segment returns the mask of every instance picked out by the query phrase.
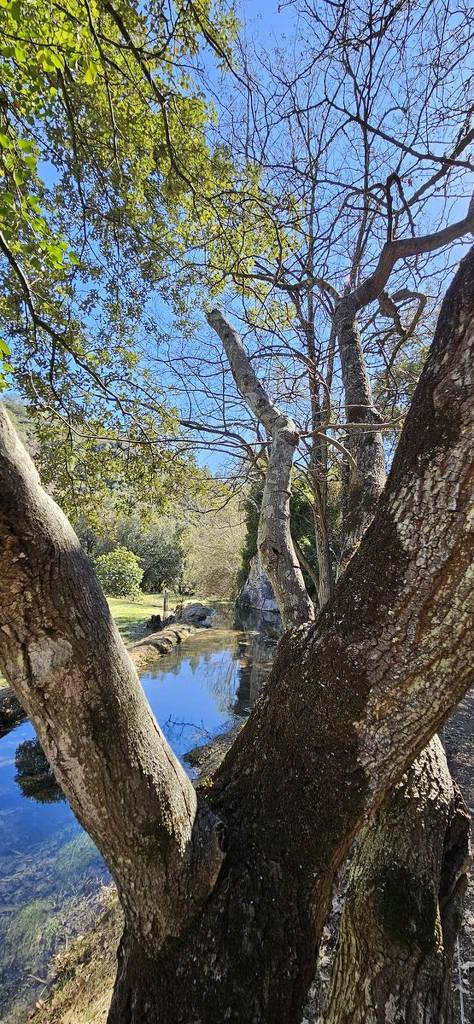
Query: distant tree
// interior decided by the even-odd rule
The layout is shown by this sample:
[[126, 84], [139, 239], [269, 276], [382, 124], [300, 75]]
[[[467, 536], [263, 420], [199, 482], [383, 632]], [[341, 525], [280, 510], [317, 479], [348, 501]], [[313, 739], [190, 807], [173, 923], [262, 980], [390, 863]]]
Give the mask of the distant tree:
[[[292, 536], [308, 590], [313, 595], [318, 591], [318, 564], [314, 531], [314, 507], [310, 489], [303, 474], [295, 474], [292, 484], [290, 501]], [[242, 551], [242, 563], [237, 576], [237, 587], [242, 586], [247, 578], [252, 558], [258, 554], [258, 529], [264, 485], [263, 479], [253, 483], [242, 500], [245, 522], [245, 533]], [[332, 548], [332, 573], [336, 576], [338, 565], [341, 510], [339, 493], [340, 489], [339, 480], [330, 480], [328, 489], [327, 516], [331, 526]]]
[[241, 560], [241, 552], [244, 539], [244, 516], [238, 499], [231, 499], [220, 508], [194, 515], [194, 523], [187, 528], [185, 545], [186, 551], [186, 565], [183, 581], [183, 591], [198, 591], [201, 596], [213, 596], [225, 599], [235, 595]]
[[117, 528], [117, 541], [135, 553], [138, 558], [143, 571], [141, 589], [147, 593], [160, 592], [166, 587], [178, 587], [183, 574], [185, 557], [183, 546], [183, 535], [185, 527], [170, 519], [163, 518], [158, 522], [147, 523], [141, 521], [136, 517], [120, 521]]
[[96, 561], [96, 567], [97, 575], [105, 593], [110, 596], [119, 597], [135, 597], [139, 595], [143, 572], [139, 560], [135, 554], [122, 546], [106, 554], [100, 555]]

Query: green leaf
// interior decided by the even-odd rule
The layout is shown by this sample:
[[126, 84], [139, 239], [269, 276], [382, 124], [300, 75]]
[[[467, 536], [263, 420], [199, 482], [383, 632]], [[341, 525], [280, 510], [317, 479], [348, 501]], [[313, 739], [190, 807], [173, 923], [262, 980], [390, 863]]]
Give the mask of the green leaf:
[[61, 70], [64, 68], [64, 59], [61, 54], [51, 51], [50, 58], [53, 65], [57, 68]]
[[85, 73], [84, 78], [84, 82], [88, 85], [92, 85], [96, 80], [98, 72], [98, 68], [95, 63], [91, 62], [88, 66]]

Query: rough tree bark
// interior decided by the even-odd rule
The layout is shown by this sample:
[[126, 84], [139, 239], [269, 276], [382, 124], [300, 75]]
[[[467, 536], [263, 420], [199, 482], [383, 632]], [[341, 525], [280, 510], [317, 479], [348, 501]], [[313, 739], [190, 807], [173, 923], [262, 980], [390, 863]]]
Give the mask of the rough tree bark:
[[[417, 792], [407, 783], [403, 804], [407, 813], [407, 829], [411, 832], [413, 847], [407, 848], [405, 828], [392, 828], [389, 796], [386, 812], [378, 817], [379, 842], [373, 842], [373, 832], [361, 835], [349, 879], [348, 901], [340, 920], [337, 971], [330, 992], [331, 1018], [333, 1024], [343, 1024], [350, 1019], [347, 1008], [366, 1005], [378, 1008], [381, 996], [378, 979], [384, 956], [382, 937], [386, 935], [385, 958], [392, 970], [385, 973], [393, 985], [393, 1001], [402, 1008], [403, 997], [413, 1007], [425, 1006], [424, 1024], [447, 1024], [451, 1016], [451, 970], [452, 942], [444, 951], [437, 939], [434, 921], [431, 939], [439, 954], [434, 959], [430, 948], [422, 962], [422, 953], [418, 954], [417, 970], [411, 975], [403, 967], [402, 954], [394, 958], [390, 915], [384, 921], [385, 903], [373, 904], [372, 928], [368, 928], [364, 901], [352, 897], [357, 891], [361, 875], [382, 879], [386, 869], [388, 849], [393, 863], [405, 864], [407, 881], [412, 878], [413, 893], [407, 888], [405, 894], [407, 906], [416, 901], [419, 879], [412, 869], [413, 860], [428, 867], [435, 847], [441, 864], [446, 833], [441, 812], [446, 800], [445, 775], [441, 772], [436, 784], [433, 777], [440, 760], [436, 755], [438, 742], [436, 738], [411, 771], [420, 777], [424, 765], [430, 765], [432, 801], [441, 803], [439, 809], [417, 798]], [[382, 432], [363, 428], [372, 425], [380, 418], [375, 409], [357, 324], [358, 302], [353, 294], [343, 298], [336, 308], [335, 325], [339, 343], [347, 417], [361, 425], [361, 430], [351, 434], [348, 442], [356, 469], [346, 466], [343, 490], [344, 526], [344, 556], [346, 563], [360, 542], [375, 513], [386, 479]], [[235, 381], [244, 398], [255, 413], [259, 412], [253, 396], [257, 381], [244, 352], [240, 336], [215, 310], [208, 320], [219, 333], [233, 370]], [[306, 608], [303, 602], [294, 606], [288, 581], [292, 567], [291, 557], [286, 564], [286, 587], [279, 587], [275, 559], [268, 559], [266, 568], [278, 599], [280, 611], [284, 623], [304, 624]], [[290, 488], [291, 454], [287, 460], [272, 460], [272, 492], [288, 493]], [[362, 997], [355, 959], [346, 955], [356, 943], [358, 935], [363, 935], [368, 966]], [[262, 515], [268, 549], [275, 553], [279, 546], [278, 538], [272, 539], [274, 519], [264, 504]], [[440, 1016], [438, 995], [442, 970], [444, 974], [444, 1015]], [[286, 533], [290, 534], [290, 509], [287, 501], [280, 511], [287, 518]], [[265, 393], [265, 408], [273, 410], [273, 423], [278, 415]], [[272, 430], [272, 418], [267, 414], [266, 427]], [[385, 1022], [383, 1011], [377, 1010], [380, 1024]], [[430, 977], [433, 986], [432, 999], [428, 989]], [[403, 951], [409, 961], [411, 948]], [[419, 824], [416, 829], [409, 827], [414, 820]], [[385, 997], [381, 1005], [391, 1008]], [[329, 600], [326, 593], [320, 607]], [[436, 834], [436, 820], [441, 824]], [[384, 823], [388, 824], [384, 839]]]
[[441, 742], [437, 737], [428, 745], [384, 803], [363, 837], [351, 866], [329, 995], [321, 1017], [325, 1024], [377, 1024], [388, 1021], [404, 1024], [452, 1024], [453, 1014], [451, 967], [470, 861], [469, 852], [470, 818], [461, 795], [452, 781]]
[[[385, 1011], [410, 1024], [449, 1024], [452, 1006], [451, 963], [454, 941], [443, 947], [444, 932], [438, 933], [438, 917], [432, 914], [424, 920], [423, 942], [418, 946], [417, 922], [415, 918], [414, 934], [406, 933], [406, 944], [394, 949], [393, 916], [388, 901], [369, 899], [367, 891], [375, 878], [377, 886], [392, 892], [392, 900], [396, 901], [394, 866], [398, 866], [398, 881], [404, 869], [404, 881], [396, 903], [412, 909], [422, 898], [422, 879], [425, 891], [438, 894], [444, 855], [448, 815], [453, 814], [457, 800], [438, 738], [434, 738], [413, 766], [397, 797], [388, 796], [374, 826], [362, 834], [353, 862], [339, 932], [338, 950], [327, 1008], [322, 1016], [333, 1024], [369, 1021], [371, 1011], [378, 1012], [378, 1024], [385, 1024]], [[353, 437], [352, 453], [359, 471], [357, 487], [346, 477], [345, 497], [345, 552], [348, 559], [360, 542], [373, 516], [386, 480], [382, 434], [362, 431]], [[363, 426], [374, 422], [372, 395], [353, 308], [350, 329], [344, 339], [347, 351], [340, 350], [347, 396], [364, 396], [365, 401], [356, 411], [351, 403], [346, 406], [352, 418]], [[236, 330], [215, 311], [209, 319], [221, 337], [240, 391], [255, 412], [252, 394], [255, 384], [254, 374], [248, 375], [248, 361]], [[274, 558], [267, 561], [267, 571], [278, 598], [283, 622], [304, 624], [305, 604], [293, 605], [291, 587], [279, 587]], [[290, 489], [291, 461], [273, 460], [272, 488], [286, 494]], [[265, 535], [271, 551], [277, 551], [278, 539], [272, 539], [273, 517], [263, 505]], [[461, 862], [466, 861], [467, 834], [459, 835]], [[287, 517], [285, 532], [290, 534], [290, 509], [287, 501], [280, 512]], [[286, 561], [286, 582], [291, 571], [291, 560]], [[367, 961], [362, 983], [360, 964]], [[273, 407], [266, 393], [267, 408]]]
[[[206, 1024], [297, 1024], [330, 901], [333, 879], [356, 833], [372, 815], [469, 686], [474, 652], [472, 570], [474, 543], [472, 508], [472, 453], [474, 321], [474, 257], [464, 262], [445, 300], [430, 358], [420, 381], [379, 509], [332, 600], [316, 622], [295, 630], [282, 640], [269, 684], [214, 779], [193, 812], [185, 779], [155, 726], [84, 557], [55, 506], [41, 490], [28, 459], [7, 426], [0, 435], [1, 533], [3, 542], [0, 593], [6, 631], [1, 631], [2, 663], [37, 726], [55, 774], [113, 866], [125, 907], [126, 929], [121, 948], [117, 984], [108, 1020], [114, 1024], [189, 1024], [190, 1019]], [[146, 915], [135, 909], [147, 881]], [[224, 839], [228, 850], [217, 874]], [[203, 842], [192, 843], [195, 830]]]

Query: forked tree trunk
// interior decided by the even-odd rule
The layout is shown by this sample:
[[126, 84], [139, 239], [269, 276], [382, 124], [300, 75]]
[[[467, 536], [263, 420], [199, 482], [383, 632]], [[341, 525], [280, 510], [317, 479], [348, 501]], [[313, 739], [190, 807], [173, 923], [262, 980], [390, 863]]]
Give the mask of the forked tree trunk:
[[[353, 296], [347, 296], [341, 302], [336, 313], [341, 362], [346, 400], [346, 415], [362, 427], [350, 435], [350, 447], [356, 469], [346, 467], [343, 491], [345, 561], [350, 558], [372, 520], [385, 483], [383, 440], [380, 431], [363, 429], [372, 427], [379, 417], [374, 406], [356, 319], [357, 306]], [[449, 1024], [451, 1003], [451, 958], [442, 952], [432, 919], [432, 946], [437, 948], [436, 971], [432, 971], [433, 957], [431, 950], [419, 951], [418, 970], [411, 974], [403, 969], [403, 956], [395, 957], [390, 936], [390, 919], [385, 927], [383, 919], [384, 907], [379, 905], [377, 919], [372, 929], [367, 929], [366, 903], [362, 898], [345, 906], [340, 922], [340, 950], [347, 955], [352, 946], [354, 933], [365, 936], [367, 958], [391, 966], [384, 974], [393, 986], [394, 996], [401, 1003], [401, 992], [413, 1006], [426, 1005], [428, 1015], [430, 1004], [441, 1012], [438, 996], [441, 975], [443, 976], [444, 1016], [424, 1017], [424, 1024]], [[425, 764], [430, 766], [432, 805], [417, 799], [412, 788], [407, 786], [402, 804], [406, 808], [407, 824], [413, 839], [412, 859], [426, 866], [430, 860], [437, 822], [440, 828], [435, 842], [441, 850], [444, 840], [443, 812], [445, 808], [445, 787], [450, 774], [435, 753], [438, 741], [433, 741], [434, 747], [427, 750], [421, 762], [413, 766], [412, 772], [421, 776]], [[406, 855], [406, 833], [398, 810], [399, 828], [392, 828], [387, 798], [387, 814], [380, 818], [378, 826], [379, 842], [373, 843], [373, 834], [361, 836], [354, 869], [362, 862], [370, 876], [382, 880], [387, 869], [386, 849], [394, 863], [402, 863]], [[253, 394], [258, 383], [235, 330], [215, 312], [209, 319], [220, 335], [233, 370], [237, 386], [254, 411], [258, 413]], [[333, 998], [333, 1023], [344, 1024], [350, 1020], [345, 1007], [345, 994], [356, 991], [361, 987], [354, 957], [340, 954], [337, 965], [338, 993], [343, 993], [341, 999]], [[288, 624], [304, 624], [305, 604], [294, 605], [291, 586], [279, 587], [274, 558], [267, 560], [267, 571], [278, 598], [283, 621]], [[269, 468], [273, 492], [289, 494], [292, 452], [286, 460], [275, 459], [275, 436]], [[388, 996], [382, 1005], [375, 975], [368, 972], [363, 995], [367, 1005], [375, 1008], [381, 1022], [385, 1022], [385, 1003], [389, 1007]], [[275, 553], [281, 550], [280, 537], [274, 528], [275, 520], [264, 501], [260, 529], [264, 528], [269, 550]], [[405, 886], [412, 884], [414, 892], [406, 891], [407, 903], [416, 902], [419, 879], [407, 870]], [[280, 512], [287, 516], [287, 531], [289, 535], [290, 511], [287, 502]], [[286, 574], [291, 574], [292, 556], [286, 559]], [[270, 398], [264, 394], [265, 408], [271, 408]], [[433, 986], [432, 1000], [427, 990], [431, 979]], [[272, 430], [272, 418], [267, 414], [267, 427]], [[273, 422], [277, 422], [278, 411], [273, 409]], [[391, 885], [391, 876], [388, 872], [386, 885]], [[384, 838], [384, 822], [388, 832]], [[387, 940], [384, 952], [383, 937]], [[277, 524], [281, 535], [281, 521]]]
[[0, 533], [2, 541], [0, 649], [4, 668], [33, 719], [57, 779], [106, 856], [118, 882], [127, 922], [110, 1020], [114, 1024], [298, 1024], [337, 870], [355, 837], [468, 688], [474, 647], [472, 624], [472, 449], [474, 338], [474, 254], [465, 261], [445, 300], [430, 358], [421, 379], [378, 511], [332, 600], [316, 622], [292, 631], [280, 644], [271, 679], [215, 777], [197, 799], [152, 718], [92, 574], [67, 523], [41, 489], [30, 463], [1, 412], [0, 451]]

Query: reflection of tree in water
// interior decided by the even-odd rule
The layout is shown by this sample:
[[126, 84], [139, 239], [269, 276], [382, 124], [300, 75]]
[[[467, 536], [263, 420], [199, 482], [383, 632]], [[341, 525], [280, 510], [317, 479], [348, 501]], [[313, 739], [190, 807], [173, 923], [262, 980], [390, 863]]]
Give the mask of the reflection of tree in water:
[[17, 771], [15, 778], [25, 797], [36, 800], [43, 804], [59, 802], [65, 798], [55, 778], [45, 754], [37, 738], [32, 740], [26, 740], [18, 745], [15, 756], [15, 764]]
[[229, 634], [227, 647], [223, 650], [221, 639], [218, 649], [196, 652], [196, 661], [193, 665], [193, 659], [189, 659], [190, 666], [193, 671], [200, 670], [205, 677], [208, 690], [214, 697], [219, 710], [225, 714], [248, 715], [252, 706], [268, 677], [275, 653], [276, 645], [276, 638], [255, 631], [244, 634]]
[[213, 659], [208, 661], [206, 665], [206, 682], [209, 692], [213, 694], [219, 709], [224, 715], [231, 712], [237, 686], [238, 664], [234, 659], [231, 651], [227, 650], [214, 655]]
[[267, 681], [274, 658], [276, 649], [276, 641], [274, 637], [257, 632], [252, 633], [248, 632], [240, 641], [238, 650], [239, 666], [238, 684], [234, 708], [234, 712], [239, 715], [248, 714], [263, 687]]

